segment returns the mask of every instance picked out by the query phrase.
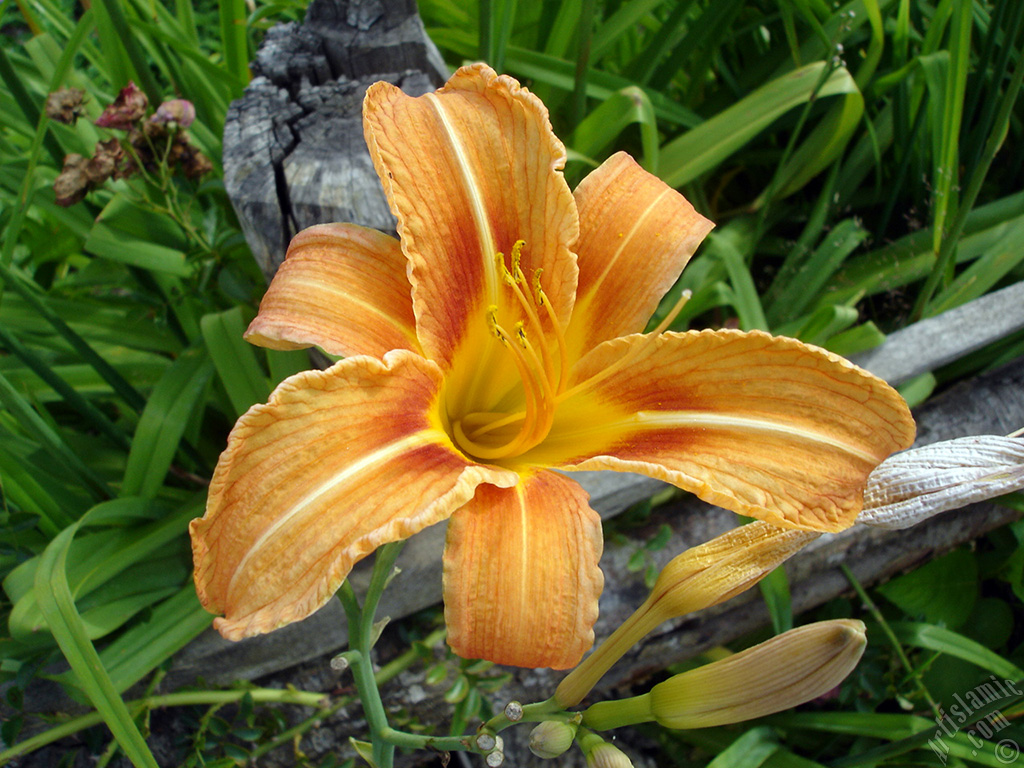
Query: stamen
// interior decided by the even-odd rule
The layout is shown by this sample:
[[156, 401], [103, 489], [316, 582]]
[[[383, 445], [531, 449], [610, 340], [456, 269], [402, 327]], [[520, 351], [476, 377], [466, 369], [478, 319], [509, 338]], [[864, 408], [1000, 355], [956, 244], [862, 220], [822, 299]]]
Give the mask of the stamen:
[[509, 270], [505, 263], [503, 252], [497, 252], [495, 255], [495, 261], [502, 280], [507, 286], [514, 286], [516, 281], [514, 275]]
[[[546, 435], [553, 421], [555, 400], [550, 381], [540, 375], [541, 361], [534, 348], [526, 336], [522, 322], [516, 324], [516, 335], [522, 347], [529, 356], [533, 366], [529, 368], [536, 375], [530, 379], [535, 387], [533, 391], [537, 396], [538, 417], [528, 435], [525, 423], [520, 433], [524, 442], [536, 444]], [[483, 424], [470, 432], [470, 439], [476, 441], [480, 436], [522, 420], [527, 416], [523, 412], [517, 412]]]
[[[544, 329], [534, 307], [522, 290], [521, 285], [528, 285], [519, 263], [522, 249], [525, 242], [519, 239], [512, 248], [515, 281], [509, 284], [517, 298], [521, 307], [538, 335], [543, 339]], [[541, 353], [545, 375], [549, 382], [554, 379], [554, 366], [547, 345], [541, 344]]]
[[[500, 459], [522, 452], [524, 443], [533, 437], [536, 431], [538, 409], [542, 406], [536, 375], [519, 344], [513, 344], [508, 332], [496, 321], [496, 307], [492, 313], [489, 307], [489, 324], [491, 328], [513, 354], [513, 359], [519, 371], [526, 397], [526, 411], [523, 424], [518, 434], [507, 443], [497, 446], [486, 446], [469, 437], [465, 432], [461, 421], [453, 422], [452, 427], [456, 438], [461, 447], [476, 458], [485, 459]], [[553, 408], [549, 398], [547, 409]], [[474, 436], [479, 434], [484, 430], [476, 430]], [[495, 318], [492, 325], [491, 318]]]
[[498, 305], [489, 305], [487, 312], [487, 321], [489, 332], [504, 343], [506, 340], [498, 324], [497, 319]]
[[570, 389], [560, 393], [556, 399], [556, 403], [578, 394], [602, 381], [616, 373], [633, 362], [656, 342], [678, 316], [685, 305], [692, 296], [692, 291], [684, 290], [672, 308], [655, 329], [648, 333], [642, 335], [642, 340], [633, 346], [620, 358], [607, 367], [596, 372], [593, 376], [578, 383]]
[[554, 333], [559, 353], [560, 364], [558, 381], [555, 390], [557, 394], [561, 394], [564, 390], [569, 368], [567, 344], [559, 322], [555, 315], [550, 302], [542, 288], [540, 278], [543, 268], [537, 268], [534, 273], [534, 283], [533, 283], [535, 299], [538, 305], [544, 308]]
[[520, 266], [522, 250], [525, 246], [525, 241], [519, 238], [513, 245], [511, 253], [511, 271], [518, 281], [522, 273]]
[[667, 330], [672, 324], [685, 306], [692, 297], [692, 291], [688, 289], [682, 291], [679, 298], [655, 329], [650, 332], [654, 335], [659, 335]]

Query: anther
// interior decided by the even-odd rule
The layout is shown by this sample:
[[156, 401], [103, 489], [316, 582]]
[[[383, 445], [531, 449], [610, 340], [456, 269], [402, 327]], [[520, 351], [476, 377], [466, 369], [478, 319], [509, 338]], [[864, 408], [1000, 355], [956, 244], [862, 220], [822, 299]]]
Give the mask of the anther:
[[489, 305], [487, 312], [487, 322], [490, 333], [498, 339], [504, 342], [506, 339], [497, 321], [498, 305]]
[[525, 349], [527, 346], [527, 340], [525, 330], [525, 323], [521, 321], [516, 322], [514, 327], [516, 336], [519, 341], [521, 346]]
[[541, 275], [543, 271], [543, 268], [538, 268], [534, 271], [533, 280], [533, 290], [536, 303], [540, 306], [544, 306], [547, 300], [546, 296], [542, 288], [541, 281]]
[[503, 282], [509, 286], [514, 286], [516, 282], [514, 275], [509, 270], [505, 262], [505, 258], [503, 252], [497, 252], [495, 255], [495, 260], [497, 268], [500, 273]]
[[520, 280], [521, 270], [520, 266], [522, 251], [525, 246], [525, 241], [519, 238], [513, 245], [511, 253], [511, 271], [517, 280]]

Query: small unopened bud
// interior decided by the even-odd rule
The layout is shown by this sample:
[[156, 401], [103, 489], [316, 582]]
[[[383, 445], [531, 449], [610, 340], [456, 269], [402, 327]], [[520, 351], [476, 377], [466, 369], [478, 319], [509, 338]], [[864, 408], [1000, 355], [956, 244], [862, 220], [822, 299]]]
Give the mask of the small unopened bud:
[[587, 768], [633, 768], [633, 764], [626, 754], [613, 745], [605, 741], [599, 736], [590, 732], [585, 732], [578, 742], [585, 755]]
[[816, 623], [797, 628], [727, 658], [678, 675], [654, 687], [650, 693], [650, 708], [655, 720], [663, 726], [676, 729], [702, 728], [739, 722], [785, 710], [821, 696], [839, 684], [856, 666], [867, 643], [863, 622], [852, 620], [835, 620]]
[[537, 725], [530, 734], [529, 749], [536, 756], [543, 759], [552, 759], [560, 756], [572, 745], [576, 732], [576, 728], [568, 723], [557, 721], [544, 721]]
[[562, 681], [556, 690], [554, 698], [563, 708], [577, 705], [612, 665], [658, 625], [670, 619], [723, 602], [751, 587], [819, 534], [802, 530], [778, 528], [759, 521], [729, 531], [702, 545], [689, 549], [669, 562], [659, 575], [649, 597], [602, 645]]

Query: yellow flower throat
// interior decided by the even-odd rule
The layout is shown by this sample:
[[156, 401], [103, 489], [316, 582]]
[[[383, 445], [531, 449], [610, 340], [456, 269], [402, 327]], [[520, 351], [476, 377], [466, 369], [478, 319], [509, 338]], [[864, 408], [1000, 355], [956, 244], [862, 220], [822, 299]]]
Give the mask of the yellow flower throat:
[[[535, 269], [531, 286], [521, 267], [521, 256], [525, 241], [517, 240], [511, 251], [511, 266], [506, 265], [504, 253], [495, 254], [495, 263], [503, 283], [510, 291], [525, 319], [516, 321], [511, 332], [498, 323], [498, 305], [488, 307], [488, 327], [491, 334], [510, 352], [522, 383], [524, 399], [524, 409], [512, 413], [475, 411], [469, 413], [452, 423], [453, 436], [458, 445], [468, 454], [483, 460], [495, 460], [519, 455], [542, 442], [551, 429], [558, 397], [565, 389], [568, 366], [567, 348], [560, 324], [541, 285], [541, 269]], [[548, 333], [554, 336], [557, 357], [556, 362], [548, 338]], [[544, 329], [541, 312], [548, 319], [549, 329]], [[530, 340], [531, 335], [539, 341], [536, 347]]]
[[[457, 446], [468, 455], [483, 461], [498, 461], [519, 456], [540, 444], [551, 431], [557, 408], [562, 403], [595, 388], [598, 384], [626, 368], [639, 358], [673, 322], [691, 295], [686, 289], [656, 328], [645, 334], [640, 343], [629, 346], [621, 357], [568, 387], [570, 367], [567, 345], [562, 328], [541, 285], [542, 269], [535, 269], [532, 284], [523, 272], [520, 262], [524, 241], [518, 240], [512, 247], [510, 265], [506, 265], [504, 253], [495, 254], [495, 264], [502, 283], [509, 290], [513, 304], [523, 319], [514, 322], [511, 332], [499, 322], [499, 305], [490, 305], [486, 311], [490, 341], [497, 340], [510, 355], [521, 383], [521, 395], [514, 400], [521, 405], [502, 410], [470, 410], [459, 416], [448, 413], [449, 433]], [[494, 398], [491, 403], [499, 402], [512, 392], [504, 382], [492, 388], [486, 386], [494, 383], [490, 369], [495, 361], [485, 355], [477, 361], [471, 391], [485, 390]]]

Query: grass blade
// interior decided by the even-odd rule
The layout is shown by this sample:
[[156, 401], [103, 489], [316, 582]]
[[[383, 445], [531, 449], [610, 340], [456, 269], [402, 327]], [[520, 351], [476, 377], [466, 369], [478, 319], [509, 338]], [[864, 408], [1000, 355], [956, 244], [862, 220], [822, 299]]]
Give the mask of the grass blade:
[[143, 412], [135, 433], [122, 484], [122, 496], [154, 496], [160, 489], [184, 434], [189, 418], [201, 402], [201, 396], [213, 372], [213, 367], [205, 348], [193, 348], [182, 354], [165, 374], [155, 388]]
[[89, 520], [88, 516], [58, 535], [44, 552], [35, 579], [35, 591], [39, 605], [67, 661], [78, 677], [84, 691], [101, 715], [125, 754], [137, 768], [158, 768], [156, 761], [135, 724], [124, 702], [115, 688], [86, 632], [71, 595], [66, 578], [66, 563], [69, 547], [81, 524]]

